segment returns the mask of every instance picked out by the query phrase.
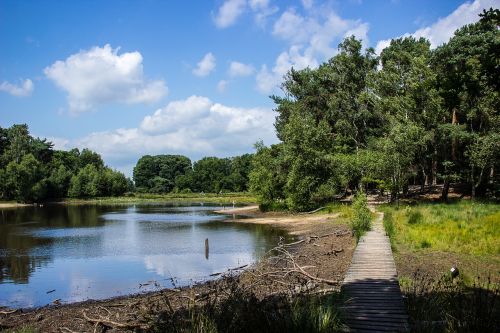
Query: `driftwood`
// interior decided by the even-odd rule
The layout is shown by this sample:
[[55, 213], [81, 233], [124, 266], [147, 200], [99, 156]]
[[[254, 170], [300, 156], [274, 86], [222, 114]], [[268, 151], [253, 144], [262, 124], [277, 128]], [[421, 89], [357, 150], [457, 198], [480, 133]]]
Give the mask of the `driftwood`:
[[19, 311], [19, 309], [13, 309], [15, 310], [1, 311], [0, 312], [1, 315], [6, 315], [15, 313]]

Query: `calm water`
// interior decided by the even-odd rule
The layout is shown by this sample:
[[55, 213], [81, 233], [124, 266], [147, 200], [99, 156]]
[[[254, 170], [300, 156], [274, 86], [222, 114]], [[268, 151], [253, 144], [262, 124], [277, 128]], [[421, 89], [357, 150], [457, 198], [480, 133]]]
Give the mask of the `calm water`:
[[[141, 205], [121, 206], [55, 206], [35, 207], [0, 210], [0, 306], [25, 307], [45, 305], [57, 299], [64, 303], [92, 299], [99, 299], [153, 290], [164, 287], [180, 286], [208, 279], [210, 274], [230, 268], [252, 263], [276, 243], [283, 233], [265, 226], [238, 224], [223, 221], [227, 217], [214, 214], [213, 210], [221, 208], [200, 205], [194, 206]], [[205, 238], [209, 238], [209, 253], [205, 252]]]

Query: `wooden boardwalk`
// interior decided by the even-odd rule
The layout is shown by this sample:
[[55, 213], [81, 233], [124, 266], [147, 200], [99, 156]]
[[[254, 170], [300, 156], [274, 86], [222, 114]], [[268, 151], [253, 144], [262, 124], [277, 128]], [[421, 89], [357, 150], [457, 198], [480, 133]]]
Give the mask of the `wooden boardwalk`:
[[408, 332], [408, 319], [399, 286], [396, 269], [389, 240], [385, 233], [382, 222], [384, 213], [379, 213], [372, 225], [372, 230], [366, 233], [360, 240], [354, 253], [351, 265], [347, 273], [342, 287], [348, 298], [343, 309], [351, 332]]

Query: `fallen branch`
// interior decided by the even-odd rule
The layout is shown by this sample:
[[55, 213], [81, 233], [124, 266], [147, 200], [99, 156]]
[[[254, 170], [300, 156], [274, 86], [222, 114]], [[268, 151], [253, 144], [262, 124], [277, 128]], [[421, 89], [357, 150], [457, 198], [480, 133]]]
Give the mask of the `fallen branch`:
[[4, 311], [0, 311], [0, 314], [6, 315], [15, 313], [19, 311], [19, 309], [15, 309], [15, 310]]
[[304, 214], [312, 214], [317, 212], [325, 208], [325, 206], [321, 207], [320, 207], [312, 211], [301, 213]]
[[149, 328], [149, 326], [143, 325], [136, 323], [122, 323], [114, 321], [108, 318], [102, 318], [104, 317], [97, 318], [93, 318], [89, 317], [85, 311], [86, 310], [82, 311], [83, 317], [88, 321], [97, 325], [100, 324], [115, 328], [124, 328], [133, 329], [138, 328], [145, 329]]

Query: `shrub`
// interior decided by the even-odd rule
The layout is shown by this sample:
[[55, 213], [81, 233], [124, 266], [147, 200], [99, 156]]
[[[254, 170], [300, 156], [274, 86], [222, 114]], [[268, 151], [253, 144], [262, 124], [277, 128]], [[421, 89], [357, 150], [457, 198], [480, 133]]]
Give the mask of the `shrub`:
[[371, 214], [368, 208], [367, 203], [367, 198], [364, 193], [360, 192], [355, 197], [353, 201], [353, 208], [354, 214], [351, 225], [353, 232], [358, 240], [366, 231], [370, 230], [371, 226]]

